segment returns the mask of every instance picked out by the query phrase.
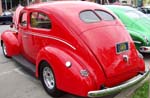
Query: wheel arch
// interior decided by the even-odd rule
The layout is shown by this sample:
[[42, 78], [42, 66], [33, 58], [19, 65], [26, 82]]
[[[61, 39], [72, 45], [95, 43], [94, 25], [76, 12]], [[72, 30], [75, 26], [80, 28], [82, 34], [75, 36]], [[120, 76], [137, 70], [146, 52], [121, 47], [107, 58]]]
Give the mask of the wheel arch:
[[4, 31], [1, 35], [1, 46], [3, 42], [4, 44], [5, 42], [6, 48], [6, 50], [8, 54], [8, 56], [11, 56], [16, 55], [20, 53], [20, 48], [19, 50], [20, 46], [19, 48], [19, 42], [17, 38], [17, 33], [14, 33], [14, 31], [8, 30], [6, 31]]
[[38, 70], [38, 75], [35, 76], [39, 79], [41, 78], [40, 75], [40, 70], [42, 69], [40, 69], [42, 65], [43, 62], [48, 62], [45, 60], [41, 60], [38, 65], [38, 67], [37, 72]]
[[[36, 64], [36, 77], [39, 78], [40, 70], [41, 63], [46, 61], [46, 62], [50, 64], [52, 69], [54, 72], [55, 77], [56, 75], [56, 81], [58, 89], [62, 90], [63, 91], [78, 95], [85, 96], [86, 96], [88, 91], [90, 90], [94, 90], [96, 87], [96, 85], [92, 76], [90, 75], [91, 76], [84, 78], [86, 77], [81, 76], [80, 71], [85, 68], [78, 62], [74, 59], [70, 55], [66, 53], [62, 50], [59, 49], [55, 47], [51, 47], [49, 46], [44, 48], [42, 48], [37, 57]], [[68, 61], [69, 59], [72, 63], [72, 66], [70, 68], [65, 66], [65, 62]], [[83, 87], [82, 89], [80, 88], [81, 86]], [[79, 86], [76, 86], [77, 85]]]
[[140, 47], [144, 45], [146, 45], [146, 40], [144, 39], [144, 35], [135, 31], [131, 30], [128, 30], [128, 32], [129, 32], [131, 37], [133, 40], [137, 50], [139, 50]]

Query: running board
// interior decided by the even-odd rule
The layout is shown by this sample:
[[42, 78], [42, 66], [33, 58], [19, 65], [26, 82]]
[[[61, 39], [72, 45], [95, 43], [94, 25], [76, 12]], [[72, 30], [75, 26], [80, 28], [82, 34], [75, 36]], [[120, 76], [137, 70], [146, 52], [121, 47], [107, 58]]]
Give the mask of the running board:
[[35, 74], [36, 69], [34, 64], [33, 64], [28, 61], [21, 55], [16, 55], [18, 56], [13, 56], [12, 58], [24, 67], [28, 69], [29, 69], [29, 71], [33, 72]]

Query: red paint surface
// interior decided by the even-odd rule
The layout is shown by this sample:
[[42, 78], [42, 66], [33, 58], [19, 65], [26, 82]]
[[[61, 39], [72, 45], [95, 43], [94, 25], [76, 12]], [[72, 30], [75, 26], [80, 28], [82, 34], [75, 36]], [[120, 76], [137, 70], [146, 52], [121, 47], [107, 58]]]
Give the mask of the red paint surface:
[[[86, 10], [93, 10], [98, 9], [106, 11], [111, 13], [99, 5], [91, 3], [85, 2], [58, 2], [56, 3], [43, 3], [35, 5], [32, 5], [23, 9], [21, 12], [27, 12], [28, 18], [27, 16], [28, 22], [27, 27], [23, 27], [18, 23], [18, 33], [14, 35], [13, 31], [6, 31], [1, 35], [3, 42], [5, 42], [9, 56], [20, 54], [24, 56], [29, 61], [36, 65], [36, 75], [38, 78], [38, 68], [41, 61], [47, 61], [51, 66], [54, 71], [58, 88], [64, 91], [81, 96], [87, 96], [87, 92], [93, 90], [99, 90], [101, 85], [103, 84], [108, 87], [110, 86], [114, 86], [123, 82], [137, 75], [138, 71], [144, 71], [145, 67], [144, 66], [144, 61], [138, 57], [134, 44], [132, 40], [120, 21], [116, 17], [116, 20], [112, 21], [101, 21], [97, 23], [85, 23], [79, 19], [79, 12]], [[30, 13], [34, 11], [43, 12], [51, 19], [52, 25], [52, 29], [48, 30], [41, 29], [37, 29], [30, 27]], [[116, 52], [116, 43], [128, 42], [130, 47], [128, 51], [118, 54]], [[80, 71], [86, 68], [89, 72], [89, 77], [83, 77], [80, 75]], [[72, 65], [69, 69], [65, 65], [66, 61], [72, 61]], [[123, 61], [123, 55], [128, 55], [129, 61], [127, 62]]]

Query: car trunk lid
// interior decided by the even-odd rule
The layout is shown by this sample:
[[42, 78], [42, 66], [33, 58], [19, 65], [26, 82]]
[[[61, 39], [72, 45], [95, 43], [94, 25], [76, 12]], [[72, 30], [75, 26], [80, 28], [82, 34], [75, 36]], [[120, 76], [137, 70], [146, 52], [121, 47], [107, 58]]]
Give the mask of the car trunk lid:
[[[128, 33], [126, 31], [122, 26], [103, 26], [105, 27], [100, 27], [83, 32], [81, 35], [82, 40], [84, 41], [95, 56], [95, 57], [98, 61], [103, 69], [106, 76], [109, 81], [110, 79], [111, 83], [108, 83], [110, 86], [116, 84], [121, 82], [119, 81], [124, 81], [132, 77], [137, 74], [138, 70], [138, 67], [136, 62], [137, 56], [136, 50], [132, 40]], [[113, 83], [112, 81], [113, 79], [114, 81]], [[123, 76], [124, 75], [126, 76]], [[121, 80], [118, 80], [119, 79]]]

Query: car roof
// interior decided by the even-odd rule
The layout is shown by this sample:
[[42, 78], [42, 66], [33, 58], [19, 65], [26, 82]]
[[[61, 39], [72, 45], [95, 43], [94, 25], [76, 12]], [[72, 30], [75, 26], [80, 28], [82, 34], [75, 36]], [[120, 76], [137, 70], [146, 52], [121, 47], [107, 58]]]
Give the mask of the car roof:
[[124, 11], [133, 10], [137, 10], [129, 6], [125, 6], [117, 5], [106, 5], [104, 6], [113, 10], [120, 10]]
[[109, 10], [105, 7], [101, 5], [98, 4], [85, 1], [56, 1], [54, 2], [48, 2], [36, 4], [31, 5], [25, 8], [26, 9], [32, 10], [33, 9], [37, 9], [45, 11], [47, 13], [52, 13], [57, 19], [58, 20], [63, 24], [76, 30], [81, 30], [81, 32], [87, 30], [87, 29], [91, 29], [99, 26], [98, 23], [100, 22], [96, 23], [90, 23], [90, 26], [89, 23], [86, 23], [82, 21], [79, 17], [79, 13], [83, 11], [92, 10], [103, 10], [109, 12], [113, 15], [115, 16], [117, 15], [115, 15]]
[[102, 9], [106, 9], [102, 6], [99, 6], [99, 4], [89, 2], [83, 1], [56, 1], [52, 2], [47, 2], [36, 4], [31, 5], [25, 8], [28, 9], [45, 9], [49, 11], [58, 12], [59, 14], [59, 11], [68, 13], [69, 12], [73, 13], [71, 12], [74, 11], [79, 11], [89, 9], [95, 9], [97, 8]]

